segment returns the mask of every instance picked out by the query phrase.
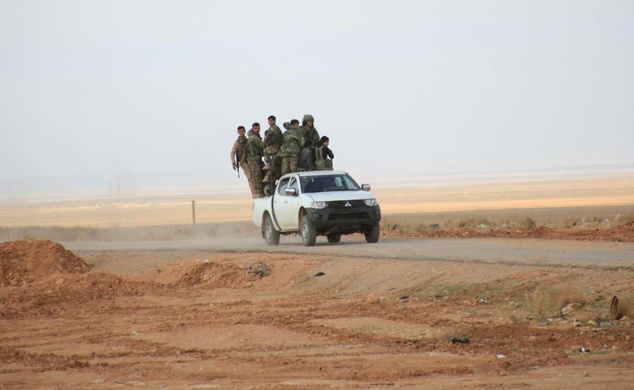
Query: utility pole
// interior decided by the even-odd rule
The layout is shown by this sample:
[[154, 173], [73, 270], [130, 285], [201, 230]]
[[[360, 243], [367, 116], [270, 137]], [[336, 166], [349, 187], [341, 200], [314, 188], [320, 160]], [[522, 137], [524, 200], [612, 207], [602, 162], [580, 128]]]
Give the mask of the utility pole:
[[193, 227], [195, 230], [196, 224], [195, 207], [195, 200], [192, 200], [192, 215]]

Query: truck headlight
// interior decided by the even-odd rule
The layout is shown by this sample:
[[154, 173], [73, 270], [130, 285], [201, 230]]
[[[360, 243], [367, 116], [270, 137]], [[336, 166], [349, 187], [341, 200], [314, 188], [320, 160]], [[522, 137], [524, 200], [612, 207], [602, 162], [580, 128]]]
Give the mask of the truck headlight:
[[378, 206], [378, 201], [377, 203], [376, 199], [367, 199], [364, 201], [367, 206]]
[[323, 209], [327, 207], [328, 203], [324, 201], [312, 201], [314, 202], [310, 202], [309, 206], [310, 208], [319, 209]]

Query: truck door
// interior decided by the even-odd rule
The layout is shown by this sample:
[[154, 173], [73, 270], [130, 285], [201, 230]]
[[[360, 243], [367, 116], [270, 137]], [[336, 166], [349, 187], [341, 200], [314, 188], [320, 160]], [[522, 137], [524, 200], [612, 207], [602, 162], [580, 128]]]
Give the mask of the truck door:
[[[282, 231], [296, 231], [298, 228], [298, 215], [301, 205], [301, 201], [298, 195], [300, 190], [296, 177], [291, 177], [287, 183], [281, 181], [279, 186], [278, 184], [277, 192], [274, 198], [274, 212]], [[294, 188], [296, 191], [296, 195], [290, 196], [286, 194], [286, 188]]]

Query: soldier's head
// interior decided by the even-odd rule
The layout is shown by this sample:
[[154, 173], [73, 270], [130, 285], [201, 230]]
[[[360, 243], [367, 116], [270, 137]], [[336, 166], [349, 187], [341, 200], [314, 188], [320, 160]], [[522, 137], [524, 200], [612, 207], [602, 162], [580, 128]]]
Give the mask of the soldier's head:
[[302, 125], [312, 127], [314, 123], [314, 118], [313, 116], [309, 114], [305, 114], [302, 121]]
[[253, 122], [252, 128], [253, 132], [257, 134], [259, 134], [260, 130], [260, 124], [256, 122], [254, 124]]
[[272, 115], [268, 117], [268, 122], [269, 126], [272, 126], [276, 124], [276, 117]]
[[244, 126], [238, 126], [237, 131], [238, 135], [240, 136], [244, 136], [246, 131]]
[[299, 120], [295, 119], [292, 119], [290, 122], [291, 127], [296, 128], [300, 127], [299, 126]]
[[329, 144], [329, 138], [326, 136], [322, 136], [320, 139], [319, 144], [327, 147]]

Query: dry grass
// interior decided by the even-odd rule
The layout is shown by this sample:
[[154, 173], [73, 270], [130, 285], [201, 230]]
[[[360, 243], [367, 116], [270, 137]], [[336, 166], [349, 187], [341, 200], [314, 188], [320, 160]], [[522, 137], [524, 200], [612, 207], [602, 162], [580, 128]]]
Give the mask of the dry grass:
[[373, 191], [378, 197], [385, 212], [392, 214], [421, 213], [448, 213], [462, 211], [509, 210], [521, 210], [545, 208], [557, 208], [621, 206], [634, 204], [634, 176], [615, 177], [589, 176], [585, 178], [567, 179], [560, 178], [538, 179], [525, 179], [514, 181], [496, 181], [465, 183], [460, 182], [415, 184], [410, 183], [388, 186], [375, 186]]
[[542, 319], [546, 318], [563, 316], [562, 310], [566, 305], [571, 304], [577, 305], [581, 307], [587, 303], [583, 292], [574, 287], [572, 283], [567, 283], [564, 285], [547, 286], [541, 285], [526, 293], [524, 298], [525, 308], [530, 312]]
[[434, 299], [445, 298], [449, 298], [458, 295], [462, 296], [466, 294], [473, 287], [466, 283], [455, 283], [453, 284], [444, 284], [434, 285], [428, 293], [428, 297]]
[[433, 213], [401, 215], [384, 215], [382, 222], [383, 232], [394, 235], [417, 236], [415, 235], [433, 236], [440, 232], [471, 231], [486, 234], [492, 231], [514, 232], [518, 230], [533, 231], [540, 227], [546, 227], [557, 231], [606, 230], [621, 226], [634, 219], [634, 206], [605, 206], [603, 207], [543, 209], [527, 210], [501, 210], [471, 211], [447, 213]]

